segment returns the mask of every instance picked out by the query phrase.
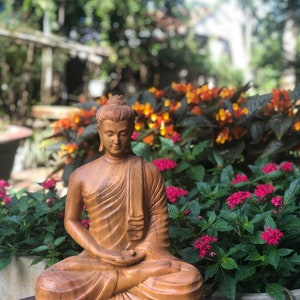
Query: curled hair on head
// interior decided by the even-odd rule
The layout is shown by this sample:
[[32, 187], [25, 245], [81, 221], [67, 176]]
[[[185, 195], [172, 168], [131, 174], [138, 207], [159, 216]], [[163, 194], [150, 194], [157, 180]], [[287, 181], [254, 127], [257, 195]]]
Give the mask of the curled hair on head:
[[129, 105], [128, 106], [124, 99], [122, 95], [113, 95], [108, 99], [107, 103], [98, 109], [96, 116], [97, 123], [97, 127], [101, 126], [101, 122], [105, 120], [109, 120], [117, 122], [125, 120], [128, 120], [130, 125], [133, 127], [135, 118], [135, 113]]

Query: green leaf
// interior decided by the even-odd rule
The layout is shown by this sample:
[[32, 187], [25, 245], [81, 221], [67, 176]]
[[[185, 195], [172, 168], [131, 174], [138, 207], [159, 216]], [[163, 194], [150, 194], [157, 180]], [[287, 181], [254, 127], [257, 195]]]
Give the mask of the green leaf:
[[266, 258], [267, 261], [273, 266], [274, 266], [275, 269], [277, 269], [280, 257], [277, 249], [275, 248], [271, 248]]
[[221, 293], [226, 297], [231, 300], [234, 300], [236, 296], [236, 286], [234, 278], [224, 272], [220, 273], [218, 288]]
[[257, 252], [256, 251], [251, 253], [246, 257], [245, 261], [246, 260], [254, 261], [258, 261], [262, 260], [262, 256]]
[[207, 146], [208, 142], [206, 141], [202, 142], [201, 142], [196, 145], [192, 148], [192, 154], [194, 158], [205, 150]]
[[247, 102], [246, 105], [248, 109], [248, 111], [247, 118], [250, 119], [253, 115], [253, 114], [257, 113], [258, 110], [262, 108], [270, 101], [271, 97], [271, 95], [269, 94], [266, 94], [262, 95], [257, 95], [249, 97]]
[[232, 225], [231, 225], [227, 222], [223, 220], [221, 220], [217, 222], [215, 226], [215, 229], [222, 232], [230, 231], [234, 229]]
[[224, 160], [218, 151], [214, 150], [216, 149], [211, 149], [211, 152], [212, 156], [208, 156], [209, 159], [214, 165], [219, 166], [223, 166], [224, 164]]
[[278, 255], [281, 257], [287, 256], [288, 255], [294, 251], [295, 250], [290, 249], [283, 248], [276, 250], [278, 251]]
[[282, 137], [290, 127], [293, 123], [295, 121], [291, 118], [289, 118], [285, 115], [277, 115], [273, 117], [272, 117], [268, 123], [271, 129], [272, 129], [278, 140], [281, 140]]
[[33, 265], [37, 264], [43, 260], [45, 258], [43, 257], [37, 257], [34, 259], [33, 260], [31, 263], [31, 265]]
[[281, 152], [282, 149], [284, 149], [285, 143], [285, 142], [277, 140], [272, 140], [265, 148], [262, 154], [261, 155], [262, 157], [266, 157], [276, 153]]
[[1, 270], [3, 269], [11, 263], [11, 256], [6, 256], [8, 257], [0, 257], [0, 270]]
[[246, 221], [247, 222], [243, 222], [242, 225], [244, 229], [250, 233], [253, 233], [254, 229], [254, 224], [252, 222]]
[[276, 283], [270, 283], [266, 285], [266, 292], [273, 298], [277, 300], [283, 300], [287, 299], [285, 297], [284, 289], [280, 284]]
[[298, 178], [296, 179], [290, 183], [289, 187], [286, 190], [284, 194], [284, 203], [285, 205], [289, 205], [289, 203], [293, 202], [295, 198], [295, 195], [299, 192], [300, 188], [300, 178]]
[[239, 267], [236, 273], [236, 278], [235, 276], [236, 282], [242, 281], [252, 276], [256, 272], [256, 268], [255, 266], [251, 266], [245, 265], [247, 266], [243, 266]]
[[176, 206], [173, 204], [168, 203], [168, 208], [169, 218], [172, 219], [177, 219], [179, 214], [179, 210], [178, 210], [177, 206]]
[[259, 142], [264, 133], [265, 127], [265, 123], [261, 121], [253, 121], [250, 125], [249, 129], [250, 135], [253, 141], [255, 142]]
[[269, 227], [276, 228], [276, 223], [272, 217], [271, 215], [267, 215], [265, 219], [265, 227]]
[[300, 255], [295, 254], [289, 258], [289, 262], [293, 263], [294, 264], [299, 264], [300, 266]]
[[219, 269], [219, 266], [216, 264], [212, 264], [208, 265], [205, 271], [205, 281], [210, 278], [211, 278], [216, 275]]
[[232, 179], [234, 175], [234, 173], [233, 169], [231, 165], [228, 165], [224, 168], [223, 169], [221, 175], [221, 182], [225, 184], [229, 183]]
[[56, 246], [60, 245], [62, 243], [66, 240], [67, 236], [63, 236], [61, 237], [57, 237], [59, 238], [55, 239], [54, 244]]
[[238, 267], [237, 263], [234, 261], [235, 260], [229, 257], [225, 256], [223, 257], [222, 258], [221, 267], [227, 270], [231, 270], [239, 268]]
[[183, 260], [189, 263], [193, 264], [198, 263], [201, 259], [198, 255], [194, 248], [192, 247], [188, 247], [183, 249], [178, 250], [178, 252]]
[[175, 174], [181, 173], [181, 172], [186, 170], [192, 166], [188, 163], [184, 161], [180, 163], [179, 163], [174, 171]]
[[195, 165], [197, 166], [193, 166], [189, 169], [188, 169], [186, 173], [188, 177], [194, 180], [201, 181], [203, 180], [205, 172], [205, 168], [201, 165]]
[[46, 245], [43, 245], [39, 246], [33, 249], [32, 251], [35, 252], [40, 252], [47, 251], [48, 250], [48, 246]]

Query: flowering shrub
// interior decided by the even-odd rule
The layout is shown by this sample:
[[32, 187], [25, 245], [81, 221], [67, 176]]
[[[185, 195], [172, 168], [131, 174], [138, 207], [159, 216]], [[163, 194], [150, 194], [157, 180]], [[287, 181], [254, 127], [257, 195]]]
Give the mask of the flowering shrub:
[[[278, 160], [289, 159], [292, 154], [298, 155], [300, 140], [300, 121], [299, 104], [297, 91], [290, 91], [274, 89], [269, 95], [246, 96], [249, 85], [237, 89], [228, 87], [209, 87], [205, 84], [198, 87], [189, 84], [172, 83], [172, 85], [161, 90], [154, 87], [131, 96], [128, 101], [136, 113], [136, 120], [135, 131], [132, 136], [132, 140], [136, 142], [142, 142], [150, 147], [148, 151], [158, 151], [161, 147], [161, 138], [165, 138], [177, 144], [194, 146], [206, 141], [206, 153], [194, 159], [207, 166], [213, 166], [218, 164], [219, 157], [230, 163], [246, 164], [254, 161], [259, 156], [272, 156], [274, 163]], [[54, 134], [45, 142], [45, 146], [50, 150], [57, 169], [65, 168], [64, 178], [67, 182], [71, 171], [80, 165], [99, 156], [99, 139], [95, 125], [96, 121], [95, 116], [97, 109], [107, 101], [107, 97], [103, 96], [95, 102], [88, 102], [80, 104], [81, 110], [68, 118], [59, 120], [53, 124]]]
[[[41, 184], [41, 188], [35, 192], [29, 192], [24, 190], [16, 191], [4, 180], [0, 180], [0, 270], [9, 264], [13, 255], [33, 255], [37, 257], [32, 263], [37, 263], [43, 259], [47, 260], [48, 266], [65, 257], [78, 253], [80, 251], [80, 247], [72, 241], [65, 231], [63, 223], [64, 219], [65, 196], [60, 196], [56, 187], [57, 181], [53, 179], [49, 179]], [[83, 211], [83, 222], [87, 213]]]
[[202, 179], [198, 180], [194, 178], [190, 170], [193, 166], [185, 161], [181, 161], [176, 148], [170, 152], [176, 166], [172, 169], [162, 171], [167, 187], [175, 182], [177, 186], [185, 191], [176, 198], [169, 197], [170, 231], [172, 250], [175, 255], [196, 266], [205, 277], [205, 295], [208, 296], [217, 290], [229, 299], [235, 299], [237, 293], [250, 292], [266, 292], [275, 299], [285, 299], [285, 293], [286, 289], [300, 288], [300, 184], [299, 169], [292, 162], [288, 161], [277, 164], [259, 160], [253, 165], [249, 165], [247, 175], [229, 164], [223, 169], [207, 170]]
[[[136, 112], [137, 117], [135, 131], [132, 136], [132, 148], [134, 153], [154, 163], [162, 173], [165, 180], [170, 222], [171, 251], [177, 256], [197, 267], [204, 276], [206, 297], [218, 290], [229, 299], [235, 299], [237, 293], [250, 292], [266, 292], [276, 299], [284, 299], [284, 291], [300, 287], [300, 213], [299, 209], [300, 173], [297, 164], [300, 141], [300, 115], [298, 109], [299, 104], [297, 91], [274, 90], [269, 95], [245, 96], [248, 86], [237, 89], [226, 87], [218, 87], [210, 88], [206, 85], [195, 87], [191, 84], [173, 84], [162, 91], [154, 88], [129, 97], [128, 102]], [[98, 107], [107, 101], [107, 97], [101, 97], [98, 101], [91, 103], [84, 103], [80, 112], [67, 119], [61, 119], [54, 123], [54, 135], [47, 140], [46, 146], [52, 150], [57, 169], [64, 168], [64, 178], [67, 182], [70, 172], [80, 165], [98, 156], [99, 140], [95, 124], [95, 115]], [[41, 248], [36, 247], [34, 253], [40, 250], [49, 253], [49, 241], [44, 234], [39, 241]], [[41, 207], [49, 213], [49, 207], [44, 194]], [[2, 195], [3, 206], [10, 205], [10, 201]], [[26, 202], [24, 213], [35, 200]], [[82, 223], [88, 228], [88, 219], [84, 216]], [[51, 244], [52, 246], [54, 229], [50, 227]], [[74, 249], [68, 243], [64, 243], [66, 249]], [[56, 199], [54, 207], [61, 208]], [[45, 226], [50, 223], [39, 220]], [[57, 222], [57, 212], [53, 222]]]

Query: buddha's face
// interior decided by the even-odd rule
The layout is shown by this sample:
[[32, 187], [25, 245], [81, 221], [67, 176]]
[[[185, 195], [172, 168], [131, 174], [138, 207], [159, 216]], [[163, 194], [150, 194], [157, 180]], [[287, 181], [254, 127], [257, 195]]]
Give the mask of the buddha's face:
[[129, 124], [128, 120], [125, 120], [117, 122], [110, 120], [104, 120], [99, 128], [99, 132], [100, 138], [106, 151], [106, 155], [113, 157], [121, 157], [127, 154], [126, 149], [128, 149], [129, 144], [131, 140], [132, 130]]

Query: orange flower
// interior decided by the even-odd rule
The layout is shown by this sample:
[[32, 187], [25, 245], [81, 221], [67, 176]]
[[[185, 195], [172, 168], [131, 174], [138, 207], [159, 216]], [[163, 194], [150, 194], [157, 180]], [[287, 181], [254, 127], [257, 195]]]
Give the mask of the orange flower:
[[169, 108], [170, 111], [173, 112], [177, 111], [181, 106], [182, 108], [182, 103], [175, 99], [171, 102], [171, 100], [170, 99], [166, 99], [164, 103], [164, 106]]
[[269, 103], [266, 105], [264, 114], [268, 116], [269, 116], [275, 113], [284, 113], [289, 114], [291, 110], [293, 104], [290, 98], [288, 91], [285, 90], [273, 89], [272, 93], [272, 97]]
[[238, 118], [244, 115], [247, 115], [248, 113], [248, 108], [244, 107], [245, 108], [241, 108], [238, 104], [239, 103], [233, 103], [232, 106], [235, 118]]
[[300, 121], [297, 121], [297, 122], [293, 124], [293, 129], [296, 131], [300, 131]]
[[187, 84], [178, 83], [178, 84], [174, 82], [171, 85], [172, 89], [177, 92], [181, 92], [185, 94], [189, 91], [190, 91], [194, 90], [194, 86], [190, 83], [186, 85]]
[[61, 150], [65, 151], [69, 154], [73, 153], [73, 151], [74, 153], [77, 148], [78, 150], [78, 145], [74, 143], [73, 144], [69, 143], [71, 144], [62, 144], [61, 146]]
[[232, 123], [233, 121], [231, 113], [228, 109], [224, 110], [224, 108], [220, 108], [218, 113], [216, 113], [215, 118], [220, 124], [220, 125], [229, 124], [227, 123]]
[[164, 96], [164, 94], [165, 94], [163, 90], [160, 90], [154, 87], [152, 87], [147, 90], [155, 96], [155, 98], [159, 98]]
[[192, 114], [194, 115], [198, 115], [202, 113], [202, 111], [200, 107], [198, 106], [194, 106], [191, 111]]
[[143, 142], [151, 146], [153, 145], [154, 141], [154, 136], [155, 135], [151, 134], [147, 136], [143, 139]]
[[153, 108], [152, 108], [150, 103], [148, 101], [146, 104], [142, 104], [138, 102], [136, 102], [132, 107], [132, 109], [136, 112], [138, 116], [145, 116], [147, 118], [154, 112]]
[[225, 128], [219, 132], [217, 137], [215, 141], [216, 141], [217, 144], [223, 144], [227, 141], [230, 141], [232, 139], [230, 135], [229, 134], [229, 128], [225, 127], [227, 128]]
[[236, 89], [234, 88], [225, 87], [220, 91], [220, 95], [223, 99], [227, 99], [229, 98], [235, 93]]
[[84, 127], [80, 127], [77, 132], [77, 135], [78, 137], [81, 136], [85, 128]]

